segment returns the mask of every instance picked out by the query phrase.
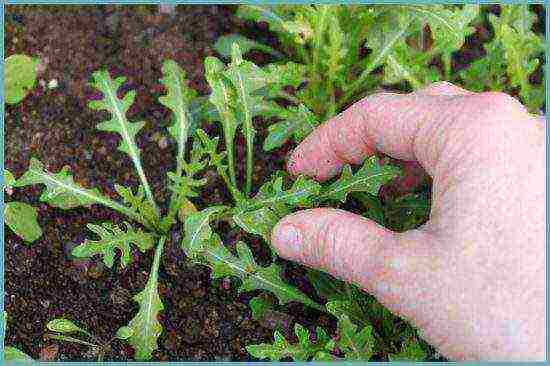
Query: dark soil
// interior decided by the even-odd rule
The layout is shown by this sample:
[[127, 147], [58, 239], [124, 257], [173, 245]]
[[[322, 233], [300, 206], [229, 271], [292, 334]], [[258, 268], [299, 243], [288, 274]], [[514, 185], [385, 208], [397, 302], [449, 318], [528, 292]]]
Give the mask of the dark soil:
[[[98, 187], [106, 195], [116, 199], [115, 183], [136, 187], [139, 183], [130, 159], [116, 149], [120, 139], [116, 135], [97, 131], [95, 127], [106, 115], [86, 108], [87, 100], [96, 93], [87, 84], [93, 71], [107, 66], [111, 74], [127, 76], [127, 87], [137, 91], [136, 102], [128, 114], [130, 119], [148, 121], [138, 138], [143, 165], [158, 202], [168, 201], [164, 174], [174, 167], [175, 144], [169, 139], [165, 128], [169, 114], [156, 100], [163, 90], [158, 81], [162, 60], [172, 58], [187, 71], [191, 87], [206, 95], [208, 89], [203, 73], [203, 57], [216, 54], [211, 47], [220, 35], [238, 30], [277, 47], [277, 41], [261, 26], [252, 26], [249, 22], [233, 23], [231, 6], [178, 6], [175, 16], [158, 13], [158, 6], [10, 6], [6, 7], [5, 55], [21, 53], [39, 57], [42, 61], [38, 87], [19, 105], [5, 107], [5, 167], [18, 177], [26, 170], [31, 156], [39, 158], [50, 171], [56, 172], [65, 165], [70, 166], [76, 181], [85, 187]], [[91, 235], [84, 225], [106, 221], [121, 222], [125, 219], [113, 211], [96, 205], [91, 208], [63, 211], [38, 202], [41, 186], [15, 190], [6, 200], [20, 200], [38, 207], [43, 236], [31, 245], [27, 245], [9, 230], [5, 230], [5, 308], [9, 316], [5, 344], [17, 347], [38, 360], [95, 360], [95, 355], [83, 346], [46, 339], [45, 324], [55, 317], [66, 317], [83, 326], [104, 341], [110, 340], [118, 329], [134, 317], [138, 307], [131, 298], [145, 286], [152, 261], [152, 253], [133, 252], [134, 262], [122, 271], [117, 262], [111, 270], [98, 260], [87, 261], [71, 259], [70, 249]], [[194, 360], [249, 360], [245, 345], [272, 341], [274, 327], [280, 326], [288, 338], [295, 320], [313, 331], [316, 325], [334, 331], [334, 321], [323, 314], [292, 302], [263, 323], [253, 320], [247, 303], [256, 293], [238, 294], [236, 283], [211, 280], [209, 268], [189, 264], [179, 246], [179, 234], [175, 231], [166, 245], [159, 276], [160, 291], [164, 307], [160, 320], [164, 329], [152, 358], [159, 361]], [[265, 154], [257, 144], [254, 186], [258, 188], [275, 170], [284, 169], [285, 158], [293, 146], [289, 144], [273, 153]], [[245, 239], [261, 264], [269, 258], [268, 250], [262, 241], [220, 224], [217, 230], [230, 248], [236, 240]], [[492, 36], [481, 26], [453, 62], [457, 70], [484, 54], [481, 44]], [[199, 208], [231, 201], [216, 174], [208, 174], [209, 182], [195, 203]], [[313, 290], [305, 279], [303, 267], [280, 260], [288, 280], [314, 298]], [[115, 341], [105, 356], [106, 360], [121, 361], [133, 359], [133, 350], [126, 343]], [[251, 56], [258, 64], [268, 60], [265, 55], [254, 52]], [[260, 124], [258, 142], [266, 136], [266, 127]], [[242, 140], [236, 143], [238, 156], [244, 155]], [[53, 79], [57, 80], [59, 87], [50, 90], [47, 85]], [[208, 133], [219, 133], [216, 126], [204, 126]]]
[[[23, 53], [39, 57], [43, 62], [39, 86], [20, 104], [6, 107], [5, 167], [18, 177], [26, 170], [31, 156], [37, 156], [50, 171], [57, 171], [65, 165], [70, 166], [77, 182], [86, 187], [99, 187], [106, 195], [116, 198], [114, 183], [135, 187], [138, 183], [130, 158], [116, 150], [119, 138], [113, 134], [96, 131], [95, 126], [106, 115], [87, 109], [86, 102], [95, 93], [87, 84], [92, 72], [107, 66], [111, 74], [128, 76], [127, 86], [137, 90], [136, 102], [129, 114], [131, 120], [143, 119], [148, 122], [138, 139], [145, 171], [158, 201], [166, 201], [165, 173], [174, 167], [174, 145], [167, 137], [166, 128], [168, 112], [155, 100], [162, 90], [159, 84], [161, 62], [168, 57], [176, 60], [188, 73], [191, 86], [203, 95], [208, 92], [202, 65], [204, 57], [215, 54], [211, 46], [219, 36], [236, 28], [230, 21], [231, 8], [216, 6], [177, 6], [177, 15], [159, 14], [156, 6], [8, 6], [6, 10], [6, 54]], [[39, 221], [44, 231], [43, 237], [29, 246], [7, 229], [5, 236], [5, 307], [10, 319], [5, 344], [18, 347], [35, 359], [72, 360], [96, 359], [86, 347], [45, 339], [45, 324], [53, 318], [63, 316], [84, 326], [101, 340], [108, 340], [136, 314], [137, 306], [131, 298], [145, 286], [152, 261], [151, 253], [134, 253], [134, 262], [123, 271], [118, 264], [111, 270], [98, 261], [77, 261], [70, 257], [70, 249], [89, 236], [85, 224], [106, 221], [121, 222], [124, 218], [110, 210], [99, 207], [63, 211], [38, 202], [40, 187], [18, 190], [6, 200], [19, 200], [33, 204], [39, 209]], [[291, 305], [272, 322], [265, 326], [253, 320], [247, 303], [254, 294], [238, 295], [235, 284], [224, 281], [211, 282], [209, 268], [187, 264], [176, 233], [167, 245], [160, 272], [160, 291], [165, 309], [159, 318], [164, 328], [154, 360], [248, 360], [246, 345], [272, 340], [274, 326], [279, 323], [288, 331], [295, 319], [305, 325], [319, 324], [327, 326], [323, 315], [298, 305]], [[284, 168], [284, 159], [289, 148], [267, 155], [258, 148], [255, 178], [256, 187], [274, 170]], [[196, 204], [200, 209], [209, 204], [227, 202], [229, 198], [220, 181], [212, 178]], [[131, 360], [133, 352], [130, 346], [115, 341], [105, 360]], [[260, 261], [267, 259], [267, 249], [258, 239], [246, 238]], [[240, 238], [239, 231], [222, 228], [225, 241], [228, 245]], [[46, 85], [55, 78], [60, 86], [50, 91]]]

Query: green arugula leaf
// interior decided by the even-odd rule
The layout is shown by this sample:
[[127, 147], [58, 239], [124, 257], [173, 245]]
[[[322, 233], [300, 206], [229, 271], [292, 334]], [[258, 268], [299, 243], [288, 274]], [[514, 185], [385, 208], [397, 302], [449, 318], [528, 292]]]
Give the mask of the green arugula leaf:
[[143, 186], [140, 185], [136, 193], [134, 193], [132, 189], [128, 187], [125, 187], [115, 183], [114, 187], [116, 191], [123, 200], [125, 204], [130, 206], [133, 211], [138, 213], [144, 220], [146, 227], [151, 228], [158, 228], [158, 222], [159, 218], [158, 213], [147, 199], [144, 192]]
[[319, 193], [321, 189], [320, 184], [310, 179], [303, 176], [299, 177], [288, 190], [284, 190], [283, 185], [283, 178], [280, 174], [276, 174], [274, 178], [262, 186], [254, 197], [242, 203], [233, 210], [233, 221], [246, 232], [263, 236], [265, 240], [269, 242], [269, 237], [272, 229], [279, 220], [284, 216], [290, 213], [293, 208], [300, 207], [308, 207], [313, 204], [313, 200]]
[[236, 93], [235, 104], [236, 102], [236, 112], [239, 120], [243, 121], [243, 131], [246, 142], [246, 178], [245, 191], [248, 195], [251, 190], [252, 180], [253, 158], [254, 138], [256, 133], [252, 121], [252, 110], [254, 105], [258, 104], [261, 100], [260, 96], [255, 96], [254, 93], [265, 85], [266, 77], [262, 69], [251, 62], [243, 60], [241, 50], [237, 44], [232, 44], [231, 62], [224, 73], [225, 77], [230, 81]]
[[535, 71], [540, 62], [537, 56], [542, 56], [544, 49], [544, 38], [530, 31], [536, 16], [528, 10], [528, 5], [503, 5], [501, 17], [497, 17], [491, 14], [489, 19], [493, 26], [495, 31], [495, 37], [503, 49], [507, 67], [507, 74], [510, 79], [510, 84], [514, 87], [520, 87], [520, 97], [532, 112], [539, 113], [544, 101], [544, 90], [542, 85], [538, 86], [532, 85], [529, 80], [530, 75]]
[[205, 74], [207, 81], [211, 89], [209, 100], [217, 109], [219, 121], [221, 123], [225, 140], [230, 180], [233, 187], [237, 187], [236, 178], [234, 150], [234, 141], [239, 121], [236, 116], [236, 112], [234, 106], [235, 93], [229, 81], [223, 74], [224, 68], [224, 64], [218, 59], [214, 57], [207, 57], [204, 62]]
[[30, 90], [33, 89], [36, 83], [39, 59], [20, 54], [16, 54], [10, 56], [5, 59], [5, 85], [4, 83], [5, 99], [6, 103], [11, 104], [16, 104], [26, 97]]
[[134, 90], [127, 92], [122, 99], [118, 98], [117, 91], [124, 83], [126, 78], [122, 76], [112, 79], [108, 71], [97, 71], [92, 74], [92, 81], [90, 85], [103, 93], [103, 99], [99, 100], [93, 100], [88, 103], [89, 108], [96, 110], [105, 110], [111, 113], [112, 118], [97, 125], [97, 129], [101, 131], [120, 133], [122, 140], [118, 149], [119, 150], [129, 155], [132, 160], [145, 191], [145, 193], [150, 202], [151, 206], [158, 212], [157, 207], [148, 182], [142, 167], [140, 159], [140, 151], [135, 141], [135, 137], [145, 124], [144, 120], [130, 124], [126, 116], [127, 111], [133, 103], [136, 95]]
[[187, 256], [192, 260], [196, 260], [200, 254], [204, 251], [204, 247], [211, 238], [213, 234], [210, 225], [210, 221], [214, 219], [218, 215], [227, 209], [225, 206], [211, 206], [199, 212], [193, 213], [188, 216], [185, 222], [185, 236], [181, 244]]
[[325, 331], [321, 328], [317, 326], [317, 336], [315, 342], [311, 342], [309, 332], [306, 328], [297, 323], [295, 323], [294, 332], [298, 340], [298, 343], [290, 343], [277, 329], [274, 334], [274, 343], [270, 344], [264, 343], [256, 345], [250, 345], [246, 347], [247, 351], [254, 357], [261, 359], [269, 359], [272, 361], [279, 361], [284, 358], [291, 358], [295, 361], [308, 361], [312, 359], [317, 360], [335, 360], [336, 358], [330, 354], [334, 349], [335, 345], [334, 341], [329, 338]]
[[295, 142], [300, 142], [308, 135], [309, 135], [318, 124], [316, 116], [302, 104], [300, 106], [284, 108], [279, 107], [274, 115], [283, 120], [273, 124], [268, 127], [268, 135], [264, 141], [263, 147], [264, 151], [271, 151], [282, 146], [289, 138], [294, 137]]
[[245, 37], [239, 34], [228, 34], [222, 36], [218, 38], [214, 45], [214, 49], [221, 55], [227, 58], [231, 57], [231, 53], [232, 43], [237, 43], [243, 54], [245, 54], [252, 50], [258, 50], [267, 53], [271, 54], [277, 57], [284, 57], [281, 53], [269, 46], [255, 41]]
[[105, 222], [100, 225], [91, 224], [87, 224], [88, 229], [98, 235], [100, 239], [96, 241], [88, 240], [72, 249], [72, 253], [75, 257], [84, 258], [89, 258], [98, 254], [103, 256], [103, 261], [107, 267], [112, 268], [114, 263], [115, 251], [117, 248], [122, 252], [121, 261], [121, 267], [124, 268], [131, 262], [131, 254], [130, 245], [133, 244], [143, 253], [154, 246], [154, 236], [139, 229], [133, 229], [129, 223], [125, 223], [126, 231], [114, 224], [109, 222]]
[[191, 122], [191, 115], [189, 111], [189, 107], [196, 96], [196, 92], [187, 86], [187, 81], [185, 72], [174, 60], [165, 60], [163, 64], [162, 70], [164, 77], [160, 80], [167, 90], [167, 95], [159, 97], [159, 102], [168, 108], [173, 112], [173, 123], [168, 129], [169, 133], [177, 141], [177, 164], [176, 175], [181, 176], [184, 161], [185, 149]]
[[22, 202], [6, 202], [4, 210], [4, 214], [5, 222], [14, 233], [26, 242], [31, 243], [38, 239], [42, 234], [42, 230], [37, 219], [38, 217], [37, 210], [32, 206]]
[[162, 236], [155, 250], [155, 255], [147, 283], [145, 287], [141, 292], [134, 296], [134, 300], [139, 304], [139, 310], [135, 317], [129, 322], [128, 326], [120, 328], [117, 332], [117, 338], [126, 339], [133, 347], [135, 351], [135, 358], [138, 360], [149, 360], [152, 356], [152, 352], [158, 348], [157, 341], [162, 331], [162, 326], [158, 319], [158, 315], [164, 308], [158, 292], [158, 272], [160, 264], [160, 258], [163, 250], [165, 238]]
[[320, 200], [330, 200], [334, 201], [345, 202], [347, 195], [351, 192], [366, 192], [372, 195], [378, 195], [379, 190], [382, 185], [397, 177], [400, 171], [399, 168], [386, 164], [382, 166], [375, 155], [365, 160], [362, 167], [353, 175], [351, 168], [348, 164], [343, 168], [339, 179], [323, 190]]
[[338, 340], [336, 343], [340, 350], [345, 353], [345, 360], [356, 360], [369, 361], [374, 352], [375, 338], [372, 326], [367, 325], [360, 330], [358, 328], [349, 318], [347, 314], [342, 314], [339, 310], [340, 305], [336, 302], [328, 302], [326, 305], [327, 310], [338, 319]]
[[203, 258], [202, 263], [208, 265], [212, 270], [211, 275], [213, 279], [235, 276], [241, 279], [242, 283], [239, 288], [239, 292], [247, 292], [257, 290], [264, 290], [273, 293], [281, 304], [285, 304], [292, 301], [297, 301], [314, 308], [321, 310], [323, 309], [304, 294], [294, 287], [285, 283], [281, 277], [281, 269], [277, 264], [273, 263], [266, 267], [257, 265], [250, 250], [246, 244], [242, 242], [237, 242], [236, 247], [237, 255], [233, 255], [222, 243], [217, 235], [213, 233], [203, 246], [201, 251]]

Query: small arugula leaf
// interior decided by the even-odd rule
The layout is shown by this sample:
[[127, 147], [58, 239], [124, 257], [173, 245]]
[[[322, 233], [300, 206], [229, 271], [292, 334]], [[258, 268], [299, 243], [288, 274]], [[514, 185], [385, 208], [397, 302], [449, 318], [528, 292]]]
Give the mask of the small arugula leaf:
[[278, 63], [270, 64], [262, 68], [264, 72], [266, 79], [267, 96], [272, 97], [284, 97], [288, 95], [281, 94], [282, 87], [290, 86], [294, 88], [300, 87], [306, 80], [306, 74], [307, 70], [304, 65], [293, 62], [288, 62], [284, 63]]
[[123, 152], [129, 155], [132, 160], [145, 191], [145, 193], [155, 211], [159, 211], [158, 210], [140, 160], [140, 151], [135, 141], [135, 137], [144, 126], [146, 122], [142, 121], [131, 123], [129, 122], [126, 116], [127, 112], [134, 101], [136, 94], [135, 89], [127, 92], [122, 99], [118, 98], [117, 93], [118, 89], [124, 84], [126, 78], [122, 76], [112, 79], [108, 71], [101, 70], [93, 73], [92, 78], [91, 86], [97, 89], [103, 93], [103, 99], [90, 101], [87, 106], [94, 110], [105, 110], [111, 113], [112, 118], [97, 125], [97, 129], [101, 131], [120, 133], [122, 140], [118, 149]]
[[351, 322], [351, 321], [347, 315], [340, 312], [338, 302], [328, 302], [326, 305], [327, 310], [338, 319], [337, 328], [338, 326], [338, 339], [336, 344], [341, 351], [345, 353], [345, 360], [356, 360], [369, 361], [374, 352], [375, 338], [374, 332], [372, 326], [368, 325], [359, 330], [357, 325]]
[[5, 347], [4, 348], [4, 360], [7, 361], [34, 361], [31, 357], [15, 347], [7, 346]]
[[26, 55], [18, 54], [9, 56], [5, 60], [5, 78], [6, 76], [4, 87], [6, 104], [16, 104], [26, 97], [29, 92], [36, 85], [37, 71], [39, 60], [36, 58], [32, 58]]
[[135, 351], [135, 358], [138, 360], [149, 360], [152, 356], [152, 352], [158, 348], [157, 341], [162, 331], [162, 327], [158, 319], [158, 315], [164, 308], [158, 292], [158, 272], [160, 264], [160, 259], [164, 244], [165, 238], [162, 236], [155, 250], [155, 255], [147, 283], [144, 289], [133, 298], [139, 305], [139, 310], [135, 317], [129, 322], [128, 326], [124, 327], [117, 332], [117, 337], [124, 338], [132, 345]]
[[37, 211], [34, 207], [22, 202], [7, 202], [5, 205], [4, 212], [5, 222], [12, 231], [26, 242], [31, 243], [38, 239], [42, 234], [42, 230], [38, 223], [37, 217], [38, 217]]
[[88, 258], [99, 254], [103, 256], [103, 261], [107, 267], [112, 268], [114, 263], [115, 251], [117, 248], [122, 252], [121, 261], [121, 265], [124, 269], [131, 261], [131, 252], [130, 245], [133, 244], [143, 253], [154, 245], [154, 236], [139, 229], [133, 229], [129, 223], [125, 223], [126, 231], [114, 224], [109, 222], [105, 222], [100, 225], [91, 224], [87, 224], [88, 229], [98, 235], [100, 239], [96, 241], [88, 240], [72, 249], [72, 253], [75, 257], [84, 258]]
[[377, 195], [379, 190], [382, 185], [397, 177], [400, 171], [397, 167], [387, 164], [381, 165], [378, 158], [375, 155], [365, 160], [362, 167], [353, 175], [351, 168], [348, 164], [343, 168], [339, 179], [326, 188], [320, 198], [322, 200], [330, 200], [334, 201], [345, 202], [347, 195], [351, 192], [366, 192], [372, 195]]
[[222, 36], [218, 38], [214, 45], [214, 49], [221, 55], [227, 58], [229, 58], [231, 54], [231, 48], [233, 43], [238, 44], [243, 54], [245, 54], [252, 50], [258, 50], [267, 53], [271, 54], [277, 57], [282, 57], [283, 55], [279, 52], [269, 46], [255, 41], [238, 34], [228, 34]]
[[67, 333], [67, 334], [79, 332], [83, 333], [88, 334], [85, 330], [79, 327], [73, 322], [67, 319], [59, 318], [51, 320], [47, 323], [46, 327], [51, 331], [62, 333]]
[[313, 200], [319, 193], [321, 189], [320, 184], [304, 176], [299, 176], [293, 184], [288, 190], [284, 190], [283, 185], [283, 177], [276, 174], [275, 178], [263, 185], [254, 197], [242, 203], [233, 210], [233, 221], [246, 232], [263, 236], [268, 242], [272, 227], [284, 216], [290, 213], [293, 208], [300, 207], [308, 207], [313, 204]]
[[130, 206], [133, 211], [139, 213], [139, 215], [145, 219], [146, 225], [148, 227], [156, 227], [159, 219], [158, 212], [151, 205], [150, 201], [146, 199], [144, 191], [143, 186], [139, 186], [137, 191], [135, 194], [131, 188], [125, 187], [115, 183], [114, 187], [116, 192], [120, 195], [124, 203]]
[[274, 343], [270, 344], [264, 343], [256, 345], [250, 345], [246, 347], [247, 351], [254, 357], [261, 359], [269, 359], [272, 361], [279, 361], [284, 358], [291, 358], [295, 361], [308, 361], [312, 359], [317, 360], [333, 360], [336, 358], [329, 354], [334, 350], [334, 341], [331, 340], [323, 329], [318, 327], [316, 341], [311, 343], [309, 331], [304, 327], [297, 323], [295, 323], [294, 332], [298, 340], [298, 343], [291, 343], [283, 336], [279, 330], [276, 330], [274, 334]]
[[210, 226], [210, 221], [214, 219], [215, 215], [218, 215], [227, 208], [224, 206], [213, 206], [189, 215], [185, 221], [185, 236], [181, 244], [187, 256], [193, 260], [196, 260], [198, 256], [202, 253], [206, 244], [211, 238], [213, 234], [212, 230]]
[[5, 169], [4, 170], [4, 188], [11, 188], [15, 186], [16, 182], [16, 180], [14, 176], [9, 170]]
[[236, 112], [234, 106], [235, 93], [229, 81], [223, 74], [224, 68], [224, 64], [218, 59], [214, 57], [207, 57], [204, 62], [205, 72], [205, 76], [210, 87], [211, 91], [209, 98], [210, 103], [214, 105], [218, 113], [217, 116], [222, 126], [225, 141], [229, 173], [230, 179], [232, 186], [237, 187], [236, 178], [234, 151], [234, 141], [239, 121], [236, 116]]
[[167, 176], [169, 180], [168, 188], [172, 193], [168, 214], [163, 219], [162, 226], [166, 232], [175, 222], [176, 215], [182, 215], [188, 209], [196, 211], [192, 202], [188, 198], [198, 196], [197, 189], [207, 183], [207, 178], [196, 178], [195, 176], [205, 169], [208, 164], [208, 159], [204, 157], [208, 154], [198, 138], [195, 138], [193, 142], [193, 148], [191, 152], [191, 158], [189, 163], [182, 161], [181, 171], [179, 175], [173, 172], [168, 172]]

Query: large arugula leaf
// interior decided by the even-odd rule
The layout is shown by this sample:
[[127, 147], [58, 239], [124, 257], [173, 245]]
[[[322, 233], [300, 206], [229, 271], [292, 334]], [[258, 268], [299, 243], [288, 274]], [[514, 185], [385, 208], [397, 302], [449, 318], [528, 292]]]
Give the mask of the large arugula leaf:
[[103, 99], [90, 101], [87, 106], [94, 110], [105, 110], [111, 113], [111, 119], [97, 125], [98, 130], [117, 133], [121, 135], [122, 139], [118, 149], [123, 152], [129, 155], [132, 160], [145, 191], [145, 193], [155, 211], [159, 211], [158, 210], [140, 160], [140, 151], [135, 141], [135, 137], [138, 133], [145, 125], [144, 121], [130, 123], [126, 116], [127, 111], [133, 103], [136, 95], [135, 90], [128, 91], [121, 100], [117, 95], [118, 89], [123, 85], [126, 80], [123, 76], [112, 79], [108, 71], [100, 70], [92, 74], [91, 86], [97, 89], [103, 93]]
[[117, 337], [121, 339], [127, 339], [135, 350], [135, 358], [138, 360], [149, 360], [152, 356], [152, 352], [158, 348], [157, 341], [162, 331], [162, 326], [158, 319], [158, 315], [164, 308], [158, 292], [158, 272], [165, 239], [162, 236], [155, 250], [155, 255], [147, 283], [145, 287], [141, 292], [134, 296], [134, 300], [139, 304], [139, 310], [135, 317], [129, 322], [128, 326], [121, 327], [117, 332]]
[[75, 257], [84, 258], [88, 258], [99, 254], [103, 256], [103, 261], [107, 267], [111, 268], [113, 267], [116, 248], [120, 250], [122, 254], [121, 259], [121, 265], [124, 269], [131, 261], [131, 244], [135, 245], [142, 253], [153, 247], [154, 241], [154, 236], [139, 229], [133, 229], [129, 223], [125, 223], [126, 230], [124, 230], [117, 225], [109, 222], [105, 222], [100, 225], [91, 224], [87, 224], [87, 228], [99, 236], [100, 240], [88, 240], [72, 249], [72, 253]]
[[246, 244], [240, 241], [236, 245], [237, 255], [232, 254], [223, 244], [218, 235], [213, 232], [210, 226], [210, 222], [224, 211], [225, 207], [211, 207], [188, 216], [185, 223], [185, 237], [181, 243], [186, 254], [192, 261], [211, 267], [211, 275], [213, 279], [234, 276], [242, 281], [238, 291], [246, 292], [257, 290], [264, 290], [273, 293], [282, 305], [292, 301], [298, 301], [318, 309], [323, 309], [297, 289], [283, 281], [280, 267], [274, 263], [266, 267], [257, 265], [250, 250]]
[[64, 166], [58, 173], [51, 173], [45, 170], [44, 166], [37, 158], [31, 158], [28, 170], [16, 181], [15, 187], [21, 187], [36, 184], [42, 184], [46, 187], [40, 196], [40, 200], [47, 203], [53, 207], [64, 209], [70, 209], [83, 206], [85, 207], [94, 204], [101, 204], [126, 215], [144, 224], [147, 224], [138, 213], [133, 210], [118, 203], [102, 195], [97, 188], [91, 189], [84, 188], [75, 183], [68, 166]]
[[31, 243], [38, 239], [42, 234], [42, 230], [37, 220], [38, 216], [36, 208], [28, 204], [21, 202], [6, 202], [4, 209], [4, 218], [5, 222], [12, 231], [26, 242]]
[[279, 361], [285, 358], [291, 358], [295, 361], [307, 361], [311, 360], [320, 361], [333, 361], [337, 359], [329, 353], [335, 349], [335, 341], [331, 339], [322, 328], [316, 327], [316, 338], [315, 342], [310, 341], [310, 335], [308, 329], [297, 323], [295, 323], [294, 332], [298, 341], [297, 343], [292, 343], [286, 339], [280, 331], [276, 330], [274, 334], [274, 344], [265, 343], [254, 345], [250, 345], [246, 347], [247, 351], [254, 357], [261, 359], [268, 359], [272, 361]]

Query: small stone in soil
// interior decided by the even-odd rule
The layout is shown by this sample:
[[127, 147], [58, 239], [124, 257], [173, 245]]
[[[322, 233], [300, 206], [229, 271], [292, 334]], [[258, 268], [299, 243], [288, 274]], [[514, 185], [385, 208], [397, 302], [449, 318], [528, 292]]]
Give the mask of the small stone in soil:
[[59, 350], [59, 346], [56, 344], [50, 344], [52, 345], [45, 346], [40, 349], [40, 361], [51, 361], [55, 360]]

